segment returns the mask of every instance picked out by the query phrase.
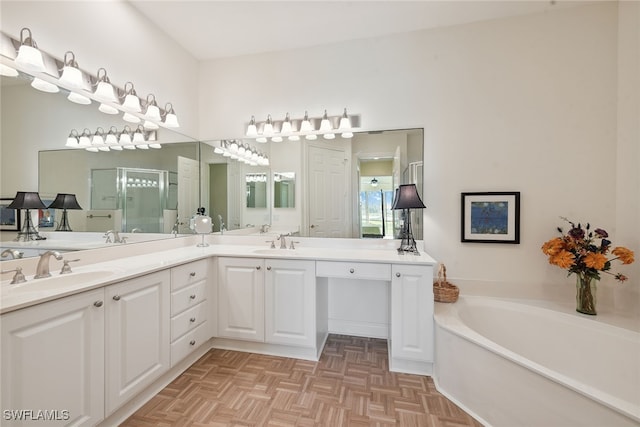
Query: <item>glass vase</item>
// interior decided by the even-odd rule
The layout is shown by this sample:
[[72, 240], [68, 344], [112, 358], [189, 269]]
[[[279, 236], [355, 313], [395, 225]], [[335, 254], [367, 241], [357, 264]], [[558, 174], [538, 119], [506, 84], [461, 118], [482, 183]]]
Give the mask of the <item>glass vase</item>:
[[576, 275], [576, 311], [588, 315], [596, 315], [596, 299], [597, 279], [585, 274], [579, 274]]

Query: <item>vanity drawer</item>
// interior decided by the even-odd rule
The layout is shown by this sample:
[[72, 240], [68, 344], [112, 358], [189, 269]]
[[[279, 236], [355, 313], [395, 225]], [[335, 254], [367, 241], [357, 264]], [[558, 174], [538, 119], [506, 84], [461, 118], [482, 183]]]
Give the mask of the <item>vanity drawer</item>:
[[208, 330], [207, 326], [207, 322], [204, 322], [171, 344], [171, 366], [173, 366], [182, 360], [189, 354], [203, 344], [210, 338], [207, 334]]
[[187, 332], [195, 328], [205, 321], [207, 320], [207, 305], [205, 300], [197, 305], [172, 318], [171, 321], [171, 340], [172, 342]]
[[195, 306], [206, 299], [206, 281], [204, 280], [177, 291], [172, 292], [171, 297], [171, 316], [175, 316], [176, 314], [180, 313], [189, 308]]
[[207, 268], [208, 264], [206, 259], [201, 260], [175, 267], [171, 269], [171, 291], [177, 290], [207, 278]]
[[391, 264], [351, 262], [316, 261], [316, 276], [321, 277], [351, 278], [354, 279], [364, 279], [383, 280], [387, 281], [391, 280]]

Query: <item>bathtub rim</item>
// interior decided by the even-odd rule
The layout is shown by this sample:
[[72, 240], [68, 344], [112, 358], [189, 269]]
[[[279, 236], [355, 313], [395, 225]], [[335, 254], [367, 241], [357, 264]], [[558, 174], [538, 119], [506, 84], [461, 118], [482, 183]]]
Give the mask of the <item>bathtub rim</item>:
[[[640, 422], [640, 406], [598, 390], [591, 386], [546, 367], [514, 352], [480, 334], [465, 324], [457, 313], [456, 303], [436, 303], [434, 307], [434, 326], [442, 328], [454, 335], [466, 340], [525, 368], [533, 371], [549, 380], [553, 381], [628, 417], [636, 422]], [[584, 318], [579, 313], [568, 313], [563, 310], [559, 311], [557, 305], [544, 301], [516, 298], [509, 298], [490, 296], [464, 295], [459, 298], [463, 305], [465, 300], [474, 301], [490, 301], [494, 304], [515, 304], [525, 311], [549, 311], [555, 316], [560, 316], [568, 322], [589, 321], [593, 318]], [[640, 337], [640, 332], [603, 322], [595, 322], [596, 328], [611, 329], [627, 338]], [[437, 383], [437, 363], [435, 369], [435, 378]]]

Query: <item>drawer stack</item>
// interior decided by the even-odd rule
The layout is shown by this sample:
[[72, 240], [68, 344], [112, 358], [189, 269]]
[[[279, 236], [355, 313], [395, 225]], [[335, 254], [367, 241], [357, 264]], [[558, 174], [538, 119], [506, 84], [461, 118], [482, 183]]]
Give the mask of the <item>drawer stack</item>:
[[172, 367], [194, 350], [208, 340], [207, 317], [208, 319], [207, 288], [208, 265], [207, 260], [201, 260], [179, 266], [171, 269], [171, 363]]

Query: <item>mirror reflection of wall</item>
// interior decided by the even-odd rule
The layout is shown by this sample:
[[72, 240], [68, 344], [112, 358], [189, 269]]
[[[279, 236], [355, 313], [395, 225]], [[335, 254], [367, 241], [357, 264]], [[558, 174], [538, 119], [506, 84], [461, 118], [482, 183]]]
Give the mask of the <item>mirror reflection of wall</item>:
[[246, 208], [267, 208], [267, 173], [250, 173], [245, 175], [246, 189]]
[[295, 172], [273, 172], [274, 204], [274, 208], [295, 208]]

